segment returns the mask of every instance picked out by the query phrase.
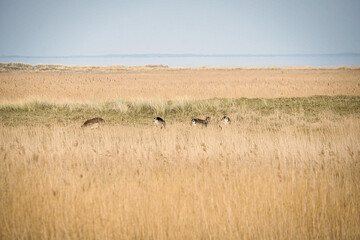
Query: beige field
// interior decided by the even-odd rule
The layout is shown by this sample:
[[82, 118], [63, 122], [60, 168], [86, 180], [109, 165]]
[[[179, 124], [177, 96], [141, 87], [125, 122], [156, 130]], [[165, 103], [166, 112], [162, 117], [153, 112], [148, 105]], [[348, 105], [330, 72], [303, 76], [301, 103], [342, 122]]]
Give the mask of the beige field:
[[57, 102], [86, 102], [109, 101], [116, 99], [128, 100], [137, 99], [173, 99], [182, 98], [197, 99], [220, 98], [267, 98], [290, 97], [306, 97], [316, 95], [360, 95], [360, 67], [344, 68], [269, 68], [265, 69], [257, 68], [189, 68], [117, 67], [99, 67], [95, 68], [85, 67], [61, 68], [56, 66], [44, 68], [19, 71], [12, 70], [0, 65], [0, 93], [0, 103], [8, 103], [35, 100]]
[[[0, 239], [360, 239], [360, 77], [358, 68], [324, 69], [295, 68], [273, 69], [178, 69], [159, 67], [125, 68], [95, 68], [43, 67], [37, 72], [32, 68], [11, 69], [8, 65], [0, 74], [0, 224]], [[93, 114], [103, 116], [108, 123], [101, 129], [80, 129], [83, 118]], [[190, 127], [189, 116], [200, 117], [211, 115], [213, 118], [208, 128], [198, 129]], [[162, 114], [169, 121], [165, 130], [157, 129], [150, 125], [153, 114]], [[219, 127], [219, 117], [225, 113], [233, 119], [232, 125]], [[313, 95], [326, 95], [331, 97], [310, 97]], [[282, 97], [309, 97], [276, 99]], [[226, 99], [208, 100], [213, 97]], [[245, 97], [258, 99], [236, 99]]]

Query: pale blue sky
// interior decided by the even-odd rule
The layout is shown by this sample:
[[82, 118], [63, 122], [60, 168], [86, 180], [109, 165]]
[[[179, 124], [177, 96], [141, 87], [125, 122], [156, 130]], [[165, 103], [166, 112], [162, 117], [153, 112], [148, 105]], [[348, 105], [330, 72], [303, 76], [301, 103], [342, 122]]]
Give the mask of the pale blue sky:
[[209, 1], [202, 0], [162, 1], [157, 0], [151, 1], [80, 1], [0, 0], [0, 55], [52, 56], [119, 54], [162, 53], [229, 54], [315, 54], [353, 52], [360, 53], [360, 0], [342, 0], [266, 1], [223, 1], [219, 0]]

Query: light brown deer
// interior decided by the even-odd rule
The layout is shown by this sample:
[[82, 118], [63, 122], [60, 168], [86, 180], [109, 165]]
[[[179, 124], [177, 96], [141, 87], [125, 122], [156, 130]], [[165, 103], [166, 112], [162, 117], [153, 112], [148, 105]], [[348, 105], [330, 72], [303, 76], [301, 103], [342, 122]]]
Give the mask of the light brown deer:
[[155, 117], [153, 120], [155, 127], [158, 127], [156, 128], [160, 127], [160, 129], [165, 128], [166, 124], [165, 120], [164, 120], [160, 117]]
[[207, 126], [211, 119], [211, 117], [206, 117], [205, 120], [201, 119], [193, 119], [191, 120], [191, 124], [192, 126], [196, 126], [207, 127]]
[[221, 122], [226, 125], [231, 125], [231, 119], [229, 117], [225, 116], [221, 119]]

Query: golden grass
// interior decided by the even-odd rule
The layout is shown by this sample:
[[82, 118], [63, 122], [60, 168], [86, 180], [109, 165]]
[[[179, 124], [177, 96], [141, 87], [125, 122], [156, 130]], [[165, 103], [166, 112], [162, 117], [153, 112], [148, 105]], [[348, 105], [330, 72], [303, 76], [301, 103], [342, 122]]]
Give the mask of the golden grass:
[[34, 100], [59, 103], [68, 102], [86, 103], [103, 101], [144, 99], [167, 100], [181, 98], [195, 99], [222, 98], [238, 98], [245, 97], [250, 98], [305, 97], [316, 95], [360, 95], [360, 68], [325, 68], [321, 69], [307, 68], [256, 68], [252, 69], [242, 68], [187, 68], [183, 69], [173, 68], [128, 67], [115, 72], [77, 72], [75, 66], [73, 71], [37, 72], [8, 72], [0, 73], [0, 104], [29, 102]]
[[[357, 117], [345, 117], [333, 122], [331, 113], [322, 116], [319, 122], [304, 125], [300, 117], [294, 124], [290, 124], [289, 119], [281, 114], [261, 118], [257, 123], [237, 121], [221, 131], [213, 125], [205, 129], [193, 129], [187, 124], [172, 124], [163, 132], [152, 127], [106, 126], [101, 130], [82, 130], [76, 125], [65, 127], [0, 127], [0, 189], [0, 239], [127, 239], [131, 238], [176, 239], [224, 238], [231, 239], [325, 239], [354, 239], [360, 237], [360, 143], [360, 123]], [[280, 127], [276, 132], [268, 125], [272, 117], [277, 117]]]
[[[163, 66], [131, 67], [116, 66], [106, 67], [33, 66], [18, 64], [0, 64], [0, 239], [360, 239], [360, 68], [352, 68], [167, 68]], [[100, 130], [80, 129], [86, 118], [103, 117], [108, 123]], [[201, 129], [190, 128], [190, 117], [204, 117], [208, 115], [213, 117], [209, 127]], [[166, 130], [160, 130], [150, 126], [152, 117], [159, 115], [167, 120]], [[231, 117], [233, 124], [220, 130], [218, 126], [220, 117], [225, 114]]]

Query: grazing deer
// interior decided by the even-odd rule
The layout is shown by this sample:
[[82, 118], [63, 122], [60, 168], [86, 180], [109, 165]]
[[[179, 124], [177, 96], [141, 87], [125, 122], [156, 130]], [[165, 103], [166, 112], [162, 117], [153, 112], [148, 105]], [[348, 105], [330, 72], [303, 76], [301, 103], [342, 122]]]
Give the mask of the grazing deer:
[[207, 125], [209, 122], [211, 118], [210, 117], [206, 117], [205, 120], [199, 119], [192, 119], [191, 121], [191, 125], [194, 126], [198, 126], [207, 127]]
[[231, 121], [229, 117], [225, 116], [221, 119], [221, 122], [226, 125], [230, 125], [231, 123]]
[[97, 117], [97, 118], [90, 119], [84, 122], [85, 123], [81, 126], [82, 128], [89, 127], [92, 129], [101, 127], [105, 122], [105, 120], [101, 118]]
[[155, 127], [158, 127], [156, 128], [160, 127], [160, 129], [165, 128], [166, 124], [165, 120], [164, 120], [160, 117], [155, 117], [153, 120]]

